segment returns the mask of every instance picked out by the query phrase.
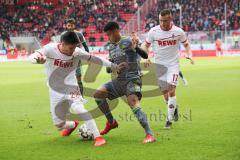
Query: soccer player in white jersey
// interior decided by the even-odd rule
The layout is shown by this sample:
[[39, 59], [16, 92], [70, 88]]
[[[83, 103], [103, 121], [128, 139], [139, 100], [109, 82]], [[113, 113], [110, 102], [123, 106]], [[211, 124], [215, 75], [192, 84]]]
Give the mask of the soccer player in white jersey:
[[[157, 65], [156, 70], [157, 77], [160, 88], [162, 92], [167, 103], [168, 109], [168, 113], [165, 128], [171, 128], [173, 120], [178, 120], [178, 113], [176, 105], [176, 96], [175, 92], [178, 78], [179, 74], [179, 61], [180, 57], [179, 50], [179, 45], [182, 44], [185, 48], [186, 54], [186, 58], [189, 59], [192, 64], [194, 63], [190, 46], [185, 33], [182, 29], [174, 25], [172, 21], [172, 15], [170, 10], [166, 9], [162, 10], [159, 16], [160, 25], [153, 27], [149, 32], [145, 42], [142, 45], [142, 49], [148, 52], [151, 45], [154, 53], [155, 64]], [[149, 59], [145, 64], [147, 67], [150, 63]]]
[[117, 65], [109, 61], [89, 54], [85, 51], [77, 47], [79, 40], [76, 34], [72, 31], [68, 31], [63, 34], [61, 39], [61, 43], [51, 43], [44, 46], [31, 55], [30, 59], [33, 63], [44, 64], [47, 76], [48, 82], [49, 91], [51, 108], [51, 113], [53, 121], [56, 127], [62, 130], [62, 136], [69, 136], [76, 128], [78, 124], [78, 121], [74, 121], [66, 120], [66, 115], [70, 111], [79, 115], [85, 115], [83, 119], [88, 128], [92, 131], [95, 139], [95, 146], [100, 146], [105, 144], [106, 142], [100, 135], [97, 127], [95, 122], [90, 113], [88, 113], [84, 106], [78, 85], [75, 75], [79, 60], [84, 60], [106, 66], [107, 67], [111, 67], [115, 72], [121, 69], [122, 64]]

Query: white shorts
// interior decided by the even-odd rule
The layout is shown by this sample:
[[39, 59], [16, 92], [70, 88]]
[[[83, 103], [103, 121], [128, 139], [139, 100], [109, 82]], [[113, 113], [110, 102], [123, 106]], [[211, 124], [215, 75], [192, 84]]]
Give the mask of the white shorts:
[[177, 86], [178, 78], [180, 69], [178, 64], [175, 65], [166, 67], [166, 66], [161, 65], [157, 65], [156, 69], [157, 71], [157, 80], [160, 87], [161, 91], [168, 90], [169, 86], [172, 85]]
[[64, 94], [56, 92], [57, 91], [50, 90], [50, 109], [52, 117], [53, 123], [56, 125], [62, 123], [66, 121], [67, 114], [69, 114], [71, 109], [76, 106], [81, 110], [85, 110], [84, 105], [84, 100], [81, 95], [79, 91], [77, 90], [71, 92], [71, 91], [64, 95]]

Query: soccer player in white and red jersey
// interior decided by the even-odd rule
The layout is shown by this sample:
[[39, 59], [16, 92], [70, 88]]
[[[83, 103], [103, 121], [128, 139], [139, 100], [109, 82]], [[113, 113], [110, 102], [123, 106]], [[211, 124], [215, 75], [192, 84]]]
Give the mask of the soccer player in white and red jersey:
[[[173, 119], [178, 120], [178, 112], [176, 106], [176, 96], [175, 92], [178, 78], [179, 74], [179, 61], [180, 57], [179, 50], [179, 45], [182, 44], [185, 48], [186, 54], [186, 58], [189, 59], [192, 64], [194, 63], [192, 56], [191, 48], [185, 33], [182, 29], [174, 25], [172, 21], [173, 20], [172, 15], [170, 10], [166, 9], [162, 10], [159, 16], [160, 25], [154, 26], [149, 32], [145, 42], [142, 44], [142, 48], [149, 53], [149, 48], [152, 44], [154, 54], [155, 64], [157, 65], [156, 69], [158, 82], [161, 90], [167, 103], [168, 109], [168, 113], [165, 128], [171, 128]], [[150, 63], [149, 59], [145, 64], [147, 67]]]
[[62, 136], [69, 136], [76, 128], [78, 124], [78, 121], [72, 121], [66, 120], [66, 115], [71, 111], [77, 114], [84, 114], [84, 118], [82, 117], [85, 122], [87, 126], [92, 132], [94, 136], [95, 140], [95, 146], [99, 146], [103, 145], [107, 142], [100, 136], [99, 131], [94, 120], [91, 115], [85, 108], [75, 75], [75, 72], [78, 66], [79, 60], [84, 60], [106, 66], [107, 67], [111, 67], [114, 71], [118, 71], [121, 67], [122, 64], [117, 65], [109, 61], [89, 54], [85, 51], [77, 47], [79, 40], [76, 34], [72, 31], [68, 31], [62, 35], [60, 43], [50, 43], [44, 46], [31, 55], [30, 59], [33, 63], [44, 64], [47, 76], [49, 90], [51, 109], [51, 113], [53, 121], [56, 127], [62, 130]]

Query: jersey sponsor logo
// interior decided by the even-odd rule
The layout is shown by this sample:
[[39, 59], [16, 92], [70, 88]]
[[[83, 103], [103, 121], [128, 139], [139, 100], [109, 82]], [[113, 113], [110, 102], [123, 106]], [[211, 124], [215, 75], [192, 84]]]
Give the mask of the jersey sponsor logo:
[[73, 61], [64, 61], [59, 59], [55, 59], [54, 61], [54, 65], [57, 66], [65, 68], [68, 68], [73, 66]]
[[169, 46], [176, 45], [177, 44], [177, 40], [158, 40], [159, 47], [160, 46]]
[[124, 50], [123, 50], [118, 47], [114, 47], [116, 48], [111, 48], [109, 49], [110, 55], [108, 55], [112, 58], [110, 59], [114, 59], [118, 57], [125, 56], [125, 54]]
[[132, 42], [127, 41], [123, 42], [120, 44], [119, 45], [120, 48], [123, 49], [128, 47], [132, 44], [130, 43]]

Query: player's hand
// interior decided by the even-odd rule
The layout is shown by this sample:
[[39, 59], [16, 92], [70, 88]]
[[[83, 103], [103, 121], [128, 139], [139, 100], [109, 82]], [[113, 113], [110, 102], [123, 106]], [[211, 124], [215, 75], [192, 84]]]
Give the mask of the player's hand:
[[131, 35], [133, 48], [135, 48], [139, 45], [139, 41], [140, 41], [138, 36], [136, 34], [132, 34], [134, 35]]
[[145, 68], [149, 67], [151, 64], [152, 63], [150, 59], [146, 59], [148, 60], [145, 60], [144, 65]]
[[139, 39], [135, 37], [133, 39], [132, 37], [132, 42], [133, 48], [136, 48], [137, 47], [139, 43]]
[[189, 62], [193, 65], [195, 63], [193, 59], [191, 57], [187, 57], [185, 58], [191, 61]]
[[38, 56], [37, 58], [33, 58], [37, 60], [35, 61], [39, 64], [44, 64], [46, 62], [46, 58], [43, 56]]
[[119, 64], [118, 65], [114, 63], [112, 64], [111, 68], [112, 72], [117, 74], [123, 69], [128, 67], [126, 66], [128, 66], [126, 62], [123, 62]]

